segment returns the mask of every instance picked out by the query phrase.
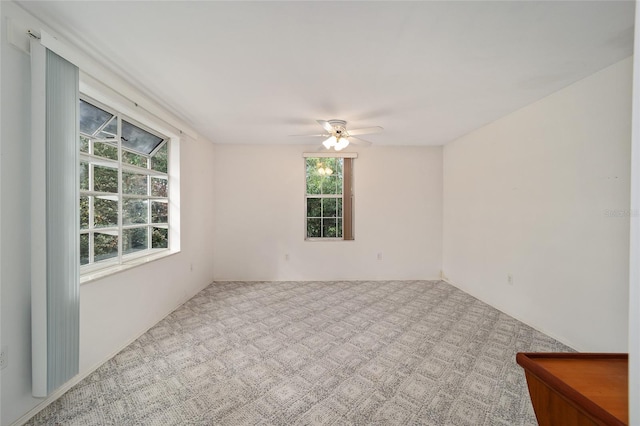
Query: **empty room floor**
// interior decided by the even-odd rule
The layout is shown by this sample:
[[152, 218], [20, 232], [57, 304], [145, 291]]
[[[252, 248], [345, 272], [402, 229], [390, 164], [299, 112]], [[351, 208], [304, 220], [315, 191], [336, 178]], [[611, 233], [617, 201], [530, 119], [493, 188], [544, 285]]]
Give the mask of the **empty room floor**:
[[334, 282], [214, 282], [30, 420], [29, 425], [340, 425], [536, 425], [522, 369], [515, 363], [515, 353], [525, 351], [555, 352], [572, 350], [562, 344], [442, 281], [342, 281]]

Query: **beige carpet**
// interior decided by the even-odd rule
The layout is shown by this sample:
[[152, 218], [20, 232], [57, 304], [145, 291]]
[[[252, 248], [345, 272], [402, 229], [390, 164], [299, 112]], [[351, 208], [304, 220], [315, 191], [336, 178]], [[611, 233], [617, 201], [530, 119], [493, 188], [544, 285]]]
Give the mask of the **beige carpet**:
[[445, 283], [425, 281], [352, 282], [219, 282], [213, 283], [36, 416], [28, 424], [37, 425], [413, 425], [536, 425], [522, 371], [514, 359], [517, 351], [571, 351], [567, 347]]

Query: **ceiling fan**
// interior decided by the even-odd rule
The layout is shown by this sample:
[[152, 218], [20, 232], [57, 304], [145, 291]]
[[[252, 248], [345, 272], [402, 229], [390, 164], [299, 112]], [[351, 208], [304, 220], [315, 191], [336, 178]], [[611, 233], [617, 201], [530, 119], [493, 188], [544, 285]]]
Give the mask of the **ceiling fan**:
[[378, 133], [383, 131], [383, 127], [377, 126], [350, 130], [346, 130], [347, 122], [343, 120], [334, 119], [330, 120], [316, 120], [320, 124], [327, 133], [307, 135], [292, 135], [297, 136], [322, 137], [327, 138], [321, 144], [327, 149], [333, 149], [336, 151], [340, 151], [345, 148], [350, 144], [365, 146], [370, 146], [372, 143], [359, 137], [358, 135]]

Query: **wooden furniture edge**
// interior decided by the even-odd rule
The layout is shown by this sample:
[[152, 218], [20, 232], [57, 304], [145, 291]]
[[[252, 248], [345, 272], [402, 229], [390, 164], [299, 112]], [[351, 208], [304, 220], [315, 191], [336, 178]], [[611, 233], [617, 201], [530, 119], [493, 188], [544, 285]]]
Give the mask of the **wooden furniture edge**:
[[536, 358], [575, 359], [611, 359], [628, 360], [628, 354], [616, 353], [517, 353], [516, 358], [517, 363], [522, 366], [525, 371], [533, 375], [543, 383], [547, 383], [562, 397], [570, 402], [579, 410], [610, 425], [626, 426], [626, 424], [576, 390], [565, 382], [561, 380], [540, 365], [532, 360]]

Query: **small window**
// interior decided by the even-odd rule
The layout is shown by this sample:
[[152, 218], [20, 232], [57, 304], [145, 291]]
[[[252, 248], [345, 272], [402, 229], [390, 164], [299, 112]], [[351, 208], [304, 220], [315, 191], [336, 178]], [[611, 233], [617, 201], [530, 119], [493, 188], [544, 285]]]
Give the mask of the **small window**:
[[353, 158], [335, 157], [305, 157], [306, 183], [305, 209], [306, 213], [306, 239], [328, 239], [353, 240], [353, 199], [352, 180]]
[[79, 111], [80, 193], [80, 256], [81, 272], [90, 268], [122, 263], [133, 256], [169, 249], [169, 196], [170, 184], [168, 170], [169, 139], [152, 130], [137, 124], [132, 120], [88, 98], [80, 99]]

